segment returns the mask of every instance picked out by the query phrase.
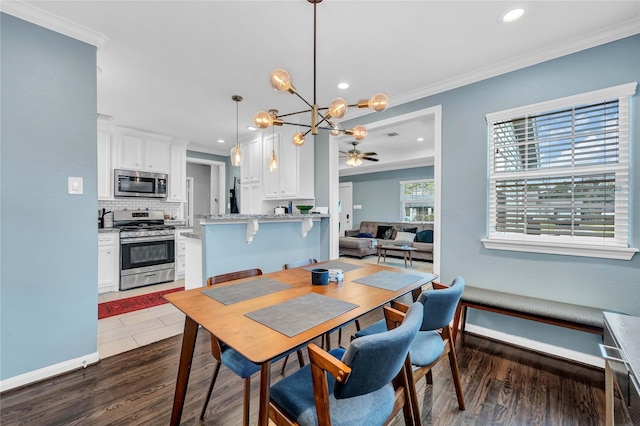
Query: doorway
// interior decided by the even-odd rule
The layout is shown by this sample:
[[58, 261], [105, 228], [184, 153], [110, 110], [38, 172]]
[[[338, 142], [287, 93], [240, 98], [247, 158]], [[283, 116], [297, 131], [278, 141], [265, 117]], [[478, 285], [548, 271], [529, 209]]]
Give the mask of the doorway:
[[198, 216], [203, 215], [220, 214], [224, 214], [226, 210], [225, 178], [226, 172], [226, 166], [224, 162], [187, 157], [187, 200], [184, 204], [184, 218], [188, 221], [188, 225], [194, 227], [194, 232], [199, 232], [199, 223]]
[[353, 229], [353, 186], [352, 182], [344, 182], [339, 184], [339, 236], [345, 236], [345, 231]]

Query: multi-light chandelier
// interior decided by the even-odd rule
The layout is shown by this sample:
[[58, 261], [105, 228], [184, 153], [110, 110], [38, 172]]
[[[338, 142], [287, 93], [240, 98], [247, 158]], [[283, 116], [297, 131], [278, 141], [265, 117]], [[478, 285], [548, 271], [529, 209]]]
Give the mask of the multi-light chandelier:
[[[314, 24], [313, 71], [314, 75], [313, 100], [312, 105], [300, 95], [292, 84], [289, 73], [284, 68], [278, 68], [272, 71], [270, 79], [272, 87], [277, 91], [282, 92], [286, 91], [299, 97], [310, 108], [304, 110], [286, 114], [278, 115], [276, 110], [258, 112], [254, 118], [255, 125], [261, 129], [266, 129], [270, 126], [281, 126], [285, 124], [308, 128], [304, 133], [298, 132], [293, 137], [293, 144], [297, 146], [304, 144], [307, 134], [318, 135], [318, 129], [328, 130], [334, 136], [344, 134], [353, 136], [355, 140], [360, 141], [366, 137], [367, 131], [364, 126], [359, 125], [351, 129], [342, 129], [331, 119], [338, 119], [344, 117], [349, 107], [370, 108], [377, 112], [385, 110], [388, 105], [388, 96], [383, 93], [379, 93], [367, 100], [361, 100], [355, 104], [349, 104], [343, 99], [339, 97], [334, 99], [328, 107], [320, 108], [316, 101], [316, 40], [317, 36], [316, 25], [316, 6], [323, 0], [306, 0], [314, 5]], [[311, 124], [303, 124], [284, 121], [284, 117], [291, 116], [311, 112]], [[276, 154], [272, 152], [274, 159]], [[323, 115], [322, 111], [327, 111]]]

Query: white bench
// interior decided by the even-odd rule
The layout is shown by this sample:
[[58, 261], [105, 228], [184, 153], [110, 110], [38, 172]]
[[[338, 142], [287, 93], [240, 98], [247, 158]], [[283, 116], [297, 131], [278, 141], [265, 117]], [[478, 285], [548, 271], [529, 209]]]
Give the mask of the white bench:
[[461, 333], [465, 331], [467, 307], [554, 325], [596, 334], [603, 336], [604, 321], [602, 309], [526, 296], [469, 286], [466, 285], [454, 318], [454, 329], [453, 338], [455, 343], [459, 326]]

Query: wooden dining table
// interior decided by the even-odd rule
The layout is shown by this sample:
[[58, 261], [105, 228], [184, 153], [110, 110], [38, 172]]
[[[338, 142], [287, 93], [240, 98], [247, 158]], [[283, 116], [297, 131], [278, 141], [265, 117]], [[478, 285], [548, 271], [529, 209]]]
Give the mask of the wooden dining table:
[[[279, 271], [252, 278], [238, 280], [210, 287], [204, 287], [165, 295], [166, 299], [186, 315], [170, 425], [180, 424], [199, 325], [254, 363], [261, 365], [258, 425], [268, 425], [268, 407], [270, 396], [270, 369], [272, 360], [403, 295], [411, 292], [415, 300], [425, 285], [436, 279], [436, 275], [411, 270], [394, 268], [350, 259], [341, 259], [315, 264], [310, 266]], [[351, 309], [334, 317], [311, 324], [310, 328], [293, 335], [289, 336], [247, 316], [267, 308], [276, 309], [280, 306], [290, 305], [301, 298], [313, 294], [327, 297], [326, 301], [354, 305]], [[285, 288], [262, 295], [245, 295], [248, 299], [225, 304], [206, 294], [213, 289], [219, 290], [222, 286], [251, 286], [250, 280], [266, 280], [286, 284]], [[344, 270], [343, 282], [331, 282], [327, 285], [311, 285], [311, 268], [335, 268]], [[278, 320], [284, 324], [288, 321], [280, 316]], [[235, 290], [243, 287], [236, 287], [222, 290]], [[366, 284], [356, 281], [371, 282]]]

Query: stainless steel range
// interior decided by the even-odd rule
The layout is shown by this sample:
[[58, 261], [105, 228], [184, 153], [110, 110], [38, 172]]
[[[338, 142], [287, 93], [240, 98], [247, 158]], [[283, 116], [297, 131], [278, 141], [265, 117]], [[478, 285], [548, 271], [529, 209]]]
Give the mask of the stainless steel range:
[[126, 211], [115, 211], [113, 215], [114, 227], [120, 228], [120, 291], [148, 285], [171, 281], [175, 280], [175, 228], [164, 223], [164, 211]]

